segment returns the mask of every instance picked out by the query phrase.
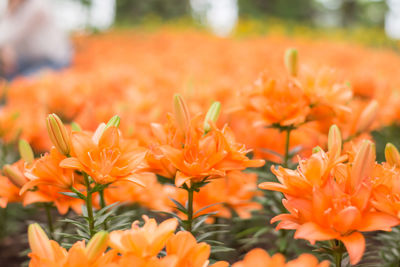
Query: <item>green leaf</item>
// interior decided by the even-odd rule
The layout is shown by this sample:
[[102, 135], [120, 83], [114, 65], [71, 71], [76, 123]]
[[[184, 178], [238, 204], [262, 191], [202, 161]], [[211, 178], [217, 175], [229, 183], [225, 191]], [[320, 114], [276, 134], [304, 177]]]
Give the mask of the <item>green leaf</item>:
[[60, 194], [74, 198], [81, 199], [82, 199], [79, 195], [73, 192], [57, 192]]
[[88, 217], [87, 209], [85, 205], [82, 205], [82, 216], [84, 217]]
[[218, 253], [231, 252], [235, 251], [235, 249], [222, 246], [215, 246], [211, 248], [211, 253], [215, 254]]
[[201, 208], [198, 210], [193, 214], [194, 216], [194, 217], [201, 212], [211, 207], [218, 205], [224, 204], [224, 202], [219, 202], [217, 203], [211, 204]]
[[205, 239], [214, 235], [226, 233], [228, 233], [231, 231], [227, 230], [217, 230], [215, 231], [210, 231], [202, 234], [198, 236], [197, 241], [200, 242], [205, 240]]
[[106, 184], [97, 184], [92, 188], [91, 192], [93, 193], [101, 191], [107, 188], [110, 184], [110, 183]]
[[199, 228], [200, 228], [207, 219], [209, 217], [205, 216], [201, 218], [195, 222], [192, 228], [192, 231], [197, 231], [198, 229]]
[[176, 218], [179, 222], [181, 225], [183, 221], [177, 214], [176, 214], [169, 212], [161, 211], [157, 211], [157, 213], [168, 215], [168, 216]]
[[172, 201], [173, 201], [176, 206], [176, 209], [184, 213], [185, 214], [189, 213], [188, 212], [186, 208], [180, 203], [174, 199], [170, 197], [168, 198]]

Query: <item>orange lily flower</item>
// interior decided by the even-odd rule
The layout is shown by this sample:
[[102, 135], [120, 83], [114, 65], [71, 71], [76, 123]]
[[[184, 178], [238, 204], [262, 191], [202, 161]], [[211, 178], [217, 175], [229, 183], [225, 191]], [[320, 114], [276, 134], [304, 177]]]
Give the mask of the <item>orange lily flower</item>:
[[[282, 202], [291, 214], [280, 214], [273, 218], [271, 222], [282, 221], [278, 224], [277, 229], [296, 229], [295, 238], [306, 239], [313, 243], [318, 240], [329, 240], [334, 239], [342, 241], [347, 249], [352, 264], [357, 263], [362, 257], [365, 247], [365, 239], [360, 232], [381, 230], [390, 231], [392, 227], [399, 224], [399, 220], [391, 215], [377, 211], [371, 206], [371, 193], [372, 189], [371, 182], [374, 177], [372, 170], [375, 165], [375, 153], [373, 144], [365, 140], [356, 153], [351, 156], [349, 162], [345, 164], [336, 161], [335, 165], [326, 176], [326, 172], [304, 172], [301, 167], [297, 170], [281, 172], [285, 184], [262, 184], [262, 188], [283, 192], [286, 198]], [[305, 163], [311, 165], [310, 169], [321, 170], [321, 161], [312, 159]], [[292, 177], [304, 177], [300, 183], [285, 183], [296, 179]], [[315, 153], [317, 159], [325, 154]]]
[[214, 122], [217, 118], [219, 113], [219, 104], [212, 106], [213, 110], [209, 110], [210, 114], [206, 115], [206, 119], [211, 119], [207, 122], [201, 122], [199, 115], [191, 119], [186, 105], [182, 97], [175, 95], [174, 100], [174, 117], [168, 117], [168, 122], [164, 127], [157, 124], [152, 125], [153, 132], [158, 142], [158, 146], [151, 148], [152, 156], [148, 159], [153, 167], [155, 172], [160, 173], [160, 169], [169, 176], [166, 177], [175, 177], [175, 185], [178, 187], [191, 182], [199, 182], [209, 179], [220, 178], [225, 176], [227, 172], [235, 170], [242, 170], [248, 167], [258, 167], [264, 164], [264, 160], [251, 160], [245, 155], [249, 152], [244, 145], [237, 143], [231, 130], [226, 125], [221, 131], [216, 127]]
[[8, 203], [17, 202], [22, 202], [23, 198], [23, 197], [19, 195], [20, 188], [15, 185], [10, 181], [8, 177], [2, 176], [0, 176], [0, 205], [1, 209], [6, 207]]
[[351, 87], [342, 81], [338, 80], [338, 76], [334, 69], [324, 67], [324, 68], [316, 70], [312, 68], [303, 68], [299, 79], [304, 92], [308, 98], [312, 107], [310, 117], [318, 119], [324, 119], [327, 117], [322, 115], [329, 115], [331, 117], [339, 113], [349, 114], [352, 110], [348, 105], [352, 98], [353, 94]]
[[400, 172], [400, 154], [396, 147], [392, 144], [388, 143], [386, 146], [385, 151], [386, 163], [379, 165], [374, 169], [375, 173], [375, 177], [378, 177], [373, 182], [373, 198], [372, 202], [375, 208], [380, 211], [393, 215], [400, 219], [400, 180], [398, 179]]
[[[110, 235], [109, 246], [122, 255], [117, 262], [106, 266], [108, 267], [121, 266], [157, 267], [201, 267], [208, 266], [208, 260], [210, 253], [210, 246], [205, 243], [197, 243], [192, 234], [188, 232], [180, 232], [174, 236], [174, 232], [179, 222], [174, 218], [164, 221], [158, 225], [154, 219], [150, 219], [146, 216], [143, 216], [145, 223], [142, 227], [138, 226], [138, 221], [133, 222], [131, 230], [119, 231], [113, 231]], [[229, 263], [223, 262], [219, 262], [209, 267], [227, 267]], [[167, 256], [158, 259], [158, 253], [165, 247]]]
[[[321, 186], [325, 184], [329, 177], [333, 168], [340, 163], [347, 159], [347, 155], [341, 155], [341, 150], [342, 142], [340, 132], [337, 126], [333, 125], [330, 129], [328, 139], [328, 153], [317, 147], [316, 152], [312, 154], [310, 158], [306, 160], [299, 160], [299, 166], [297, 170], [286, 169], [280, 166], [277, 170], [273, 165], [270, 170], [275, 174], [280, 183], [270, 182], [265, 182], [260, 184], [258, 188], [278, 191], [292, 196], [303, 197], [312, 196], [312, 191], [314, 186]], [[309, 194], [304, 194], [305, 190]]]
[[329, 267], [329, 261], [324, 261], [320, 263], [318, 262], [317, 258], [312, 255], [308, 254], [304, 254], [300, 255], [297, 259], [290, 261], [286, 263], [285, 258], [282, 254], [276, 254], [271, 257], [267, 252], [261, 249], [257, 248], [247, 253], [244, 259], [232, 265], [232, 267]]
[[168, 114], [167, 117], [167, 122], [164, 124], [153, 123], [150, 125], [154, 139], [154, 143], [150, 143], [149, 147], [149, 151], [146, 156], [146, 159], [151, 169], [156, 173], [162, 176], [169, 178], [173, 178], [176, 173], [176, 169], [171, 163], [165, 156], [159, 146], [168, 145], [177, 148], [181, 148], [184, 143], [184, 136], [183, 132], [176, 127], [176, 123], [173, 117]]
[[102, 123], [93, 136], [86, 132], [72, 132], [72, 143], [73, 151], [72, 156], [63, 160], [59, 165], [63, 168], [69, 168], [79, 170], [85, 172], [93, 178], [98, 184], [106, 184], [111, 183], [117, 180], [124, 180], [133, 182], [142, 186], [142, 183], [134, 176], [139, 172], [145, 168], [144, 159], [146, 152], [144, 149], [136, 146], [136, 143], [121, 138], [119, 130], [113, 126], [107, 128]]
[[[196, 240], [190, 232], [181, 231], [169, 239], [166, 246], [166, 251], [168, 256], [175, 255], [178, 257], [178, 262], [176, 266], [183, 267], [199, 267], [208, 266], [211, 247], [210, 249], [210, 245], [203, 242], [197, 244]], [[229, 267], [228, 262], [221, 261], [209, 266], [212, 267]]]
[[83, 200], [61, 194], [59, 193], [65, 191], [60, 189], [60, 188], [48, 185], [38, 185], [36, 190], [32, 192], [27, 190], [23, 195], [23, 205], [26, 206], [35, 203], [44, 202], [53, 203], [56, 208], [60, 214], [66, 214], [70, 208], [78, 214], [81, 214], [82, 210], [82, 205], [84, 204]]
[[215, 267], [228, 267], [228, 263], [222, 261], [209, 265], [210, 246], [204, 242], [200, 243], [197, 243], [194, 237], [188, 232], [178, 232], [177, 234], [169, 238], [166, 247], [167, 256], [160, 258], [155, 256], [151, 257], [141, 257], [137, 255], [129, 253], [123, 253], [118, 262], [113, 264], [107, 265], [107, 267], [127, 267], [131, 266], [146, 267]]
[[3, 174], [6, 176], [0, 176], [0, 207], [5, 208], [9, 202], [22, 202], [25, 196], [21, 196], [19, 193], [22, 186], [29, 181], [24, 175], [25, 162], [22, 160], [20, 160], [10, 165], [7, 164], [3, 166]]
[[108, 264], [104, 267], [133, 267], [131, 266], [140, 267], [179, 267], [181, 266], [177, 265], [178, 259], [176, 256], [166, 256], [162, 258], [158, 258], [156, 257], [148, 259], [149, 258], [142, 258], [134, 255], [128, 254], [126, 255], [122, 255], [118, 261], [114, 263]]
[[309, 105], [309, 101], [297, 80], [290, 77], [283, 77], [280, 79], [273, 79], [268, 77], [266, 73], [262, 73], [260, 77], [246, 93], [245, 101], [246, 99], [245, 107], [248, 111], [255, 112], [260, 115], [262, 119], [261, 124], [266, 125], [278, 124], [281, 126], [297, 125], [305, 122], [310, 110]]
[[173, 234], [178, 224], [177, 220], [174, 218], [166, 220], [158, 225], [154, 219], [150, 219], [146, 216], [143, 216], [145, 223], [143, 227], [139, 227], [139, 221], [132, 222], [132, 228], [124, 231], [120, 230], [111, 232], [110, 237], [109, 246], [122, 254], [131, 254], [142, 258], [146, 258], [156, 257], [158, 254], [164, 247], [167, 241]]
[[42, 185], [49, 185], [57, 187], [63, 189], [69, 189], [73, 186], [75, 182], [80, 180], [80, 176], [79, 176], [72, 170], [61, 168], [59, 165], [66, 157], [59, 152], [54, 146], [49, 153], [51, 154], [47, 154], [33, 163], [31, 168], [26, 169], [25, 175], [30, 181], [23, 185], [19, 194], [23, 194], [27, 190], [35, 186]]
[[85, 241], [79, 241], [73, 245], [69, 251], [67, 251], [56, 242], [52, 240], [49, 240], [42, 228], [37, 224], [31, 224], [28, 229], [28, 239], [32, 252], [28, 255], [31, 259], [29, 266], [32, 267], [80, 267], [84, 266], [93, 267], [101, 267], [113, 261], [116, 255], [116, 251], [111, 251], [104, 253], [107, 248], [108, 233], [102, 232], [97, 233], [89, 242], [85, 247]]
[[211, 179], [224, 177], [227, 172], [235, 170], [242, 170], [248, 167], [259, 167], [264, 164], [264, 160], [250, 160], [245, 155], [250, 151], [245, 149], [244, 145], [236, 143], [231, 132], [228, 127], [224, 127], [223, 130], [218, 130], [214, 125], [208, 133], [204, 134], [204, 130], [196, 125], [196, 117], [191, 123], [190, 127], [187, 131], [185, 141], [183, 148], [177, 148], [167, 145], [159, 147], [165, 156], [177, 170], [175, 178], [175, 184], [178, 188], [189, 181], [200, 182], [206, 179]]
[[[60, 214], [65, 214], [71, 207], [76, 213], [81, 213], [81, 209], [83, 201], [79, 199], [73, 198], [59, 193], [66, 190], [57, 186], [50, 185], [46, 182], [36, 184], [34, 191], [25, 191], [21, 193], [21, 187], [23, 187], [30, 181], [24, 174], [25, 170], [25, 166], [29, 168], [30, 164], [28, 164], [22, 160], [20, 160], [11, 165], [5, 165], [2, 172], [8, 176], [5, 177], [0, 176], [0, 182], [2, 185], [0, 188], [0, 205], [6, 206], [8, 202], [22, 202], [24, 206], [35, 203], [42, 202], [49, 202], [54, 204]], [[41, 163], [36, 166], [38, 169], [42, 170], [41, 174], [49, 173], [56, 168], [60, 169], [57, 162], [49, 169], [44, 166], [51, 166], [49, 159], [46, 163]], [[53, 176], [47, 174], [42, 176], [43, 178], [48, 180], [51, 183]], [[35, 167], [35, 161], [33, 163], [31, 170]], [[58, 170], [62, 173], [63, 173], [63, 170]], [[55, 151], [56, 155], [59, 152]]]

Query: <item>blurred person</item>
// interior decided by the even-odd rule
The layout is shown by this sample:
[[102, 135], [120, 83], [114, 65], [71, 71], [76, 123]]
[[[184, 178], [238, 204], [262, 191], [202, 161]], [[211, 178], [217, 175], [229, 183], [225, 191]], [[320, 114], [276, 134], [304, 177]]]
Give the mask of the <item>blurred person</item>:
[[44, 69], [52, 69], [56, 70], [64, 68], [70, 64], [72, 54], [72, 50], [67, 33], [57, 27], [57, 23], [56, 19], [52, 14], [52, 9], [48, 0], [9, 0], [5, 13], [0, 20], [0, 75], [8, 80], [11, 80], [18, 76], [30, 76]]

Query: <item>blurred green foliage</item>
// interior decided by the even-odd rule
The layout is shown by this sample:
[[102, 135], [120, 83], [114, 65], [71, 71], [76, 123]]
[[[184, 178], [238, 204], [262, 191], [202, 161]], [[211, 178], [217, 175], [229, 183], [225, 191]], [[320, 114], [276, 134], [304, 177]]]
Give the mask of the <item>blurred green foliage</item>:
[[254, 17], [261, 18], [267, 16], [280, 17], [278, 18], [300, 21], [307, 22], [317, 10], [314, 0], [303, 0], [296, 3], [292, 0], [267, 0], [269, 1], [261, 0], [238, 0], [239, 12], [241, 16], [248, 17]]
[[[392, 124], [394, 125], [387, 126], [383, 128], [373, 131], [372, 134], [374, 140], [376, 144], [376, 151], [377, 161], [381, 162], [385, 160], [385, 156], [384, 152], [386, 144], [386, 143], [390, 142], [398, 148], [400, 148], [400, 125], [398, 124]], [[399, 257], [400, 259], [400, 254]]]
[[169, 1], [161, 0], [116, 0], [117, 18], [116, 16], [117, 23], [123, 24], [134, 23], [140, 23], [144, 19], [149, 16], [155, 16], [160, 18], [163, 20], [175, 19], [181, 17], [190, 15], [190, 5], [189, 0], [167, 0]]
[[[262, 19], [274, 17], [287, 21], [300, 22], [313, 26], [323, 26], [350, 27], [363, 25], [383, 28], [386, 13], [388, 8], [385, 0], [296, 0], [236, 0], [238, 5], [240, 17]], [[130, 24], [140, 23], [145, 17], [152, 16], [161, 18], [163, 21], [183, 17], [190, 17], [192, 13], [190, 0], [116, 0], [117, 8], [117, 23], [122, 24]], [[80, 0], [90, 4], [91, 0]]]

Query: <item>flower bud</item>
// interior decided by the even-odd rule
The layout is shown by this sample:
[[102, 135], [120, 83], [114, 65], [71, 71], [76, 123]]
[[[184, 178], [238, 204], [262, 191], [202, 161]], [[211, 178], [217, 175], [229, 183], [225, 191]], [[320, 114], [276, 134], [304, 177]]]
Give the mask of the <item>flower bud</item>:
[[72, 122], [70, 125], [72, 130], [78, 132], [82, 131], [82, 130], [79, 124], [75, 122]]
[[376, 157], [375, 144], [368, 140], [364, 140], [361, 145], [355, 156], [352, 166], [351, 177], [351, 188], [355, 189], [364, 179], [370, 172], [373, 168]]
[[215, 122], [216, 122], [219, 116], [221, 108], [221, 106], [220, 102], [214, 102], [210, 107], [205, 117], [204, 124], [204, 130], [206, 133], [211, 130], [211, 127], [209, 123], [210, 121]]
[[23, 175], [19, 170], [12, 166], [8, 164], [7, 164], [3, 166], [3, 174], [16, 186], [20, 188], [27, 182], [26, 178]]
[[387, 143], [385, 149], [385, 158], [387, 163], [392, 166], [400, 167], [400, 154], [396, 147], [391, 143]]
[[30, 224], [28, 228], [28, 239], [30, 247], [33, 253], [37, 254], [40, 258], [46, 258], [44, 259], [54, 260], [54, 252], [52, 248], [52, 246], [49, 239], [43, 229], [36, 223], [32, 224]]
[[70, 152], [71, 142], [70, 137], [64, 125], [59, 117], [55, 114], [50, 114], [47, 118], [46, 123], [49, 136], [53, 144], [61, 154], [68, 156]]
[[332, 125], [329, 130], [328, 139], [328, 150], [332, 159], [335, 159], [339, 157], [341, 153], [342, 142], [341, 135], [340, 131], [337, 125]]
[[190, 124], [190, 114], [188, 110], [187, 106], [184, 100], [180, 94], [175, 94], [174, 96], [173, 105], [175, 118], [179, 129], [185, 133], [188, 128]]
[[291, 48], [286, 50], [284, 59], [285, 63], [285, 65], [289, 73], [293, 76], [297, 76], [298, 70], [298, 53], [297, 49]]
[[377, 115], [378, 111], [378, 103], [376, 100], [372, 100], [364, 109], [361, 114], [358, 120], [358, 122], [356, 126], [356, 133], [361, 133], [368, 130], [373, 123]]
[[319, 153], [317, 152], [323, 151], [321, 147], [319, 146], [317, 146], [312, 149], [312, 154]]
[[34, 154], [30, 145], [26, 140], [22, 139], [20, 139], [18, 145], [19, 152], [22, 159], [29, 164], [31, 164], [34, 160]]
[[108, 128], [112, 126], [115, 126], [117, 128], [119, 127], [120, 121], [120, 117], [118, 115], [114, 115], [108, 122], [106, 125], [106, 128]]
[[108, 244], [108, 240], [109, 234], [105, 231], [100, 231], [93, 236], [87, 245], [85, 250], [88, 260], [94, 260], [100, 256], [107, 248]]
[[93, 140], [95, 144], [98, 144], [100, 139], [102, 135], [106, 129], [107, 127], [105, 123], [100, 123], [96, 130], [95, 131], [92, 137], [92, 141]]

